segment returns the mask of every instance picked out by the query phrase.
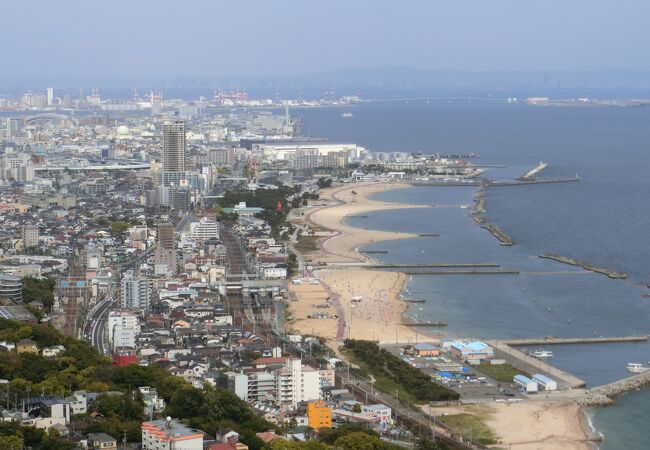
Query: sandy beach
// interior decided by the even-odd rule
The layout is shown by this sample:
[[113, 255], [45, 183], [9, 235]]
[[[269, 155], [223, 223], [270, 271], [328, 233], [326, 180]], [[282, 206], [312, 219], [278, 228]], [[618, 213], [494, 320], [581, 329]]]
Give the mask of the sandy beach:
[[587, 450], [592, 448], [591, 444], [585, 439], [588, 434], [583, 413], [578, 405], [573, 402], [524, 401], [514, 404], [496, 403], [490, 406], [495, 410], [486, 424], [498, 435], [501, 444], [517, 450], [553, 450], [557, 449], [578, 450]]
[[[328, 230], [318, 234], [322, 236], [317, 250], [303, 255], [308, 263], [314, 266], [312, 276], [320, 281], [321, 286], [292, 285], [290, 289], [295, 301], [289, 303], [294, 321], [293, 326], [300, 332], [317, 334], [331, 341], [340, 342], [346, 338], [377, 340], [381, 342], [407, 342], [416, 340], [416, 333], [408, 327], [401, 325], [403, 313], [408, 305], [398, 299], [407, 277], [403, 273], [365, 269], [354, 264], [371, 263], [372, 259], [358, 251], [359, 247], [372, 242], [412, 238], [418, 236], [413, 234], [359, 229], [344, 224], [347, 217], [383, 210], [418, 208], [427, 206], [399, 204], [372, 200], [368, 197], [378, 192], [411, 186], [403, 183], [359, 183], [324, 190], [320, 192], [320, 200], [325, 206], [308, 210], [303, 217], [306, 225]], [[321, 316], [335, 313], [338, 319], [312, 317], [322, 311], [329, 311]], [[320, 303], [327, 303], [329, 298], [330, 307], [315, 307]], [[315, 299], [315, 292], [320, 292], [319, 296]]]
[[583, 412], [576, 403], [569, 401], [553, 401], [526, 400], [515, 403], [491, 403], [487, 405], [473, 405], [442, 407], [432, 408], [436, 417], [466, 414], [482, 417], [483, 422], [494, 434], [498, 443], [491, 446], [495, 448], [504, 448], [520, 450], [585, 450], [592, 449], [592, 443], [588, 441], [587, 437], [590, 433]]
[[384, 191], [412, 187], [408, 184], [402, 183], [358, 183], [340, 187], [327, 189], [320, 192], [320, 200], [328, 206], [311, 210], [304, 215], [307, 222], [332, 231], [321, 243], [319, 251], [309, 254], [309, 259], [315, 263], [338, 263], [370, 261], [367, 256], [358, 252], [358, 248], [369, 243], [418, 237], [414, 234], [362, 229], [349, 226], [344, 223], [348, 217], [363, 215], [374, 211], [421, 208], [427, 206], [398, 203], [383, 202], [369, 199], [372, 195]]

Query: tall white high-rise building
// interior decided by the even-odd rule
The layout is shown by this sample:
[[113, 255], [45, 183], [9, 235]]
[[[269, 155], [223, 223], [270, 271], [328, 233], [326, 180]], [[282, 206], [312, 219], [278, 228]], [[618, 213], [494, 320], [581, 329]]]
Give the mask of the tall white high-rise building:
[[163, 172], [185, 172], [185, 153], [186, 145], [185, 122], [180, 120], [177, 120], [163, 124], [162, 155]]
[[198, 222], [194, 222], [190, 224], [190, 235], [197, 243], [202, 244], [207, 240], [214, 238], [219, 239], [219, 223], [214, 220], [204, 217]]
[[121, 307], [127, 309], [148, 312], [150, 305], [150, 290], [149, 281], [145, 278], [136, 277], [131, 270], [125, 274], [122, 280], [121, 287]]
[[110, 311], [108, 318], [108, 327], [109, 341], [114, 351], [121, 348], [131, 348], [135, 349], [136, 345], [136, 339], [140, 331], [139, 321], [137, 315], [131, 311], [120, 310]]
[[53, 104], [54, 96], [54, 92], [53, 88], [49, 87], [51, 88], [47, 88], [47, 106], [52, 106]]
[[275, 372], [276, 382], [276, 402], [280, 404], [295, 406], [300, 402], [319, 399], [320, 397], [320, 376], [318, 370], [306, 365], [303, 365], [301, 360], [297, 358], [288, 358], [283, 368], [279, 369]]

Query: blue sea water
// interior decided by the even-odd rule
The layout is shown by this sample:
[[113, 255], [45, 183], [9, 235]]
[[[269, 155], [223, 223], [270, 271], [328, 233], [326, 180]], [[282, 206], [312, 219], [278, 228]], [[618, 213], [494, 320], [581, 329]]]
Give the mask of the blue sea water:
[[[407, 313], [421, 318], [449, 322], [447, 333], [482, 338], [648, 334], [650, 330], [650, 300], [643, 298], [650, 280], [650, 239], [646, 225], [650, 222], [650, 126], [650, 108], [580, 108], [534, 107], [502, 103], [456, 103], [367, 104], [352, 109], [353, 118], [340, 118], [341, 110], [331, 109], [300, 111], [304, 127], [310, 135], [356, 143], [374, 151], [422, 151], [426, 153], [481, 153], [477, 163], [506, 165], [503, 169], [490, 170], [494, 178], [510, 178], [522, 174], [542, 160], [551, 164], [542, 176], [555, 177], [581, 176], [579, 183], [490, 188], [487, 193], [487, 218], [507, 232], [517, 243], [511, 247], [501, 247], [493, 236], [473, 223], [462, 204], [470, 204], [475, 190], [465, 187], [421, 187], [379, 193], [380, 199], [408, 203], [447, 206], [405, 211], [382, 211], [349, 222], [361, 227], [437, 234], [441, 236], [374, 244], [368, 248], [389, 250], [384, 259], [391, 262], [496, 263], [522, 271], [519, 275], [449, 276], [414, 275], [407, 286], [407, 295], [428, 300], [425, 304], [417, 304]], [[650, 343], [555, 346], [553, 364], [571, 372], [595, 386], [626, 376], [626, 362], [650, 362]], [[606, 450], [649, 448], [650, 442], [639, 419], [650, 415], [650, 391], [627, 394], [616, 406], [590, 411], [594, 425], [606, 437], [600, 447]], [[538, 257], [541, 253], [558, 253], [628, 273], [628, 280], [617, 280]]]

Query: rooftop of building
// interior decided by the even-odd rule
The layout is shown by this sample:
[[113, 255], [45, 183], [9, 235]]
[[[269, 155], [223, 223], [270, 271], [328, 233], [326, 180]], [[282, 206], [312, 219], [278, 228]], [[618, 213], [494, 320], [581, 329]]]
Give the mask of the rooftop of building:
[[486, 350], [490, 349], [489, 345], [479, 341], [473, 342], [453, 342], [452, 346], [461, 350], [479, 351]]
[[107, 434], [102, 432], [97, 432], [99, 433], [89, 433], [88, 436], [89, 440], [93, 441], [106, 442], [116, 442], [116, 438], [113, 437]]
[[161, 437], [168, 437], [174, 439], [185, 439], [197, 437], [201, 437], [205, 434], [202, 431], [189, 427], [182, 423], [175, 420], [166, 420], [160, 419], [155, 421], [145, 422], [142, 425], [142, 430], [146, 429]]

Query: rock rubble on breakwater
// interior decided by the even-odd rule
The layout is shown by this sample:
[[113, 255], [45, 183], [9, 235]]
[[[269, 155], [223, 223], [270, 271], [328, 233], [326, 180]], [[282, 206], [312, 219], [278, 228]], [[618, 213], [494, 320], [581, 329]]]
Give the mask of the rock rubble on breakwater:
[[613, 404], [616, 398], [622, 395], [645, 387], [650, 384], [650, 371], [647, 371], [606, 385], [597, 387], [586, 392], [584, 396], [576, 401], [582, 406], [604, 406]]

